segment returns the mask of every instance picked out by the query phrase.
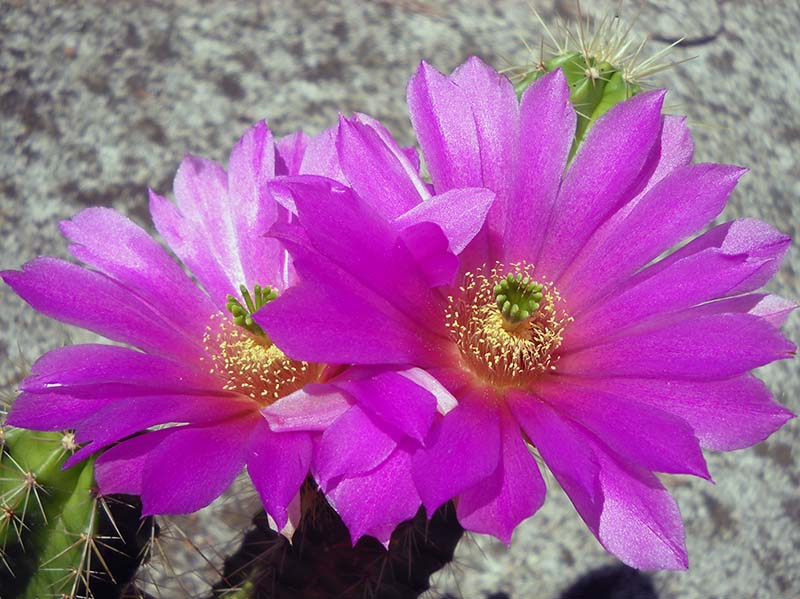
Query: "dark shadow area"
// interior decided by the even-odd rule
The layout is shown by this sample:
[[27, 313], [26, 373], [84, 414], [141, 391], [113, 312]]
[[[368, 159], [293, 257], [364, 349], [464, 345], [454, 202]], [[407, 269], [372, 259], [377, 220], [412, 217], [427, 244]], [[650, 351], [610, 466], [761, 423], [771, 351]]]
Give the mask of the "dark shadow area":
[[[623, 564], [618, 564], [600, 568], [590, 571], [582, 576], [559, 595], [557, 599], [659, 599], [653, 583], [650, 574], [634, 569]], [[511, 595], [503, 591], [482, 595], [482, 599], [526, 599], [539, 596], [532, 589], [520, 595]], [[460, 599], [453, 595], [445, 594], [441, 599]], [[465, 591], [462, 599], [474, 596]]]
[[624, 565], [620, 564], [601, 568], [589, 572], [581, 577], [561, 594], [559, 599], [658, 599], [658, 595], [649, 574]]
[[429, 588], [429, 577], [452, 560], [454, 550], [464, 531], [457, 521], [453, 504], [446, 504], [428, 521], [422, 508], [415, 518], [400, 525], [395, 531], [387, 549], [372, 537], [364, 537], [353, 545], [348, 531], [342, 520], [312, 483], [308, 482], [300, 492], [304, 514], [290, 544], [284, 537], [272, 530], [263, 511], [254, 518], [254, 527], [247, 533], [239, 550], [226, 560], [222, 578], [207, 599], [225, 597], [259, 599], [414, 599]]

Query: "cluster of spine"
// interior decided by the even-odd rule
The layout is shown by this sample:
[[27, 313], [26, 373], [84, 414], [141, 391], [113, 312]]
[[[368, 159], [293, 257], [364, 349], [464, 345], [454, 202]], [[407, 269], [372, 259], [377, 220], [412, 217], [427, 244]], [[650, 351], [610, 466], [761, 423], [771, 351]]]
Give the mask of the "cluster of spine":
[[535, 81], [546, 73], [561, 68], [570, 87], [570, 99], [574, 106], [578, 117], [576, 125], [575, 141], [572, 154], [584, 139], [589, 128], [613, 106], [630, 98], [643, 90], [640, 85], [626, 79], [622, 67], [614, 65], [599, 58], [576, 51], [568, 51], [539, 62], [534, 69], [523, 75], [514, 85], [519, 96]]
[[142, 556], [136, 539], [140, 524], [140, 511], [133, 498], [103, 498], [96, 493], [92, 459], [66, 470], [61, 470], [65, 460], [76, 448], [72, 434], [33, 431], [0, 426], [0, 587], [3, 599], [37, 599], [54, 597], [66, 599], [112, 599], [119, 596], [124, 585], [130, 579]]
[[642, 92], [648, 78], [680, 63], [666, 58], [674, 47], [682, 42], [682, 38], [647, 57], [643, 56], [647, 37], [635, 43], [631, 33], [633, 23], [626, 24], [616, 15], [608, 14], [598, 19], [584, 18], [579, 12], [577, 26], [557, 23], [554, 31], [536, 14], [549, 39], [546, 44], [543, 39], [537, 59], [529, 64], [507, 69], [519, 96], [532, 84], [542, 76], [557, 69], [562, 69], [570, 88], [570, 97], [578, 116], [572, 157], [591, 126], [612, 107]]

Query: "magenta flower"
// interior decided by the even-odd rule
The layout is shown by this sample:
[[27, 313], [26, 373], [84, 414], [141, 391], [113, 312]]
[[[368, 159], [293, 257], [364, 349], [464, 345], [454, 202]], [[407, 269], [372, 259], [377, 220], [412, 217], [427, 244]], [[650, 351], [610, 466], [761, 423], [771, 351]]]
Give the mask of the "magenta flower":
[[[544, 501], [545, 486], [531, 448], [550, 469], [603, 547], [638, 568], [684, 568], [688, 564], [678, 507], [653, 472], [709, 476], [701, 449], [732, 450], [760, 442], [792, 416], [749, 371], [795, 352], [778, 328], [795, 305], [774, 296], [754, 292], [776, 272], [790, 240], [765, 223], [745, 218], [720, 225], [685, 243], [720, 214], [743, 169], [727, 165], [691, 164], [693, 145], [684, 120], [660, 115], [664, 92], [647, 92], [617, 106], [595, 124], [572, 162], [567, 161], [576, 119], [562, 72], [542, 76], [517, 102], [511, 83], [475, 58], [447, 77], [423, 63], [407, 88], [411, 117], [440, 203], [419, 196], [419, 182], [385, 140], [353, 120], [341, 122], [328, 170], [351, 187], [318, 178], [284, 180], [277, 195], [292, 199], [298, 222], [273, 228], [293, 256], [302, 282], [262, 309], [256, 319], [288, 356], [306, 361], [362, 365], [366, 369], [423, 369], [458, 400], [455, 409], [434, 414], [430, 432], [407, 451], [413, 485], [429, 513], [455, 497], [458, 517], [466, 529], [491, 534], [508, 543], [517, 524], [534, 513]], [[486, 187], [497, 195], [481, 233], [457, 242], [461, 219], [470, 209], [453, 194], [466, 187]], [[363, 482], [364, 497], [348, 496], [349, 509], [370, 509], [375, 500], [387, 514], [412, 491], [399, 464], [400, 488], [381, 478], [373, 488]], [[417, 400], [365, 383], [353, 395], [357, 406], [378, 405], [412, 421]], [[436, 216], [421, 217], [413, 236], [399, 229], [397, 215], [409, 210]], [[373, 446], [373, 466], [395, 446]]]
[[[275, 198], [296, 213], [300, 210], [309, 224], [314, 218], [336, 219], [333, 230], [325, 222], [309, 233], [320, 243], [351, 258], [355, 273], [339, 268], [325, 255], [310, 251], [308, 234], [295, 224], [278, 224], [272, 231], [294, 250], [295, 267], [301, 272], [310, 267], [316, 274], [302, 290], [289, 289], [284, 295], [298, 298], [295, 306], [304, 312], [302, 323], [293, 316], [291, 322], [302, 327], [302, 334], [342, 365], [354, 344], [373, 361], [358, 359], [355, 364], [264, 409], [272, 431], [314, 431], [315, 448], [310, 470], [347, 526], [354, 542], [368, 534], [387, 544], [396, 524], [415, 516], [422, 502], [412, 476], [412, 455], [423, 445], [436, 419], [455, 406], [455, 398], [430, 374], [414, 366], [414, 356], [421, 346], [433, 353], [447, 350], [446, 340], [422, 327], [398, 328], [395, 321], [423, 322], [435, 316], [436, 306], [420, 304], [417, 298], [451, 279], [458, 266], [457, 254], [478, 234], [495, 195], [486, 189], [460, 188], [432, 197], [428, 186], [419, 178], [416, 153], [399, 147], [385, 128], [365, 115], [356, 115], [310, 140], [300, 172], [322, 174], [349, 183], [346, 172], [360, 171], [366, 197], [374, 193], [387, 200], [376, 214], [363, 204], [353, 190], [323, 177], [305, 177], [271, 185]], [[316, 208], [304, 204], [305, 197], [319, 197], [330, 205]], [[401, 359], [384, 361], [387, 342]], [[296, 189], [304, 189], [298, 200], [304, 207], [295, 206]], [[392, 302], [375, 296], [375, 287]], [[261, 324], [264, 308], [254, 318]], [[369, 279], [367, 287], [358, 280]]]
[[101, 492], [141, 494], [145, 514], [190, 512], [206, 506], [227, 488], [245, 464], [269, 514], [281, 529], [287, 521], [287, 507], [307, 475], [312, 449], [309, 433], [272, 433], [260, 409], [318, 379], [323, 367], [289, 359], [271, 343], [248, 314], [288, 287], [294, 276], [282, 247], [263, 232], [289, 214], [265, 195], [265, 183], [276, 175], [296, 174], [308, 139], [300, 132], [276, 143], [263, 121], [249, 130], [232, 150], [227, 171], [215, 162], [190, 156], [182, 162], [175, 179], [176, 206], [151, 191], [150, 208], [157, 230], [200, 284], [196, 284], [155, 240], [123, 215], [106, 208], [88, 208], [60, 226], [71, 243], [70, 252], [87, 267], [48, 257], [35, 258], [19, 271], [3, 271], [3, 280], [39, 312], [130, 346], [92, 344], [63, 347], [47, 353], [34, 364], [8, 417], [9, 424], [39, 430], [76, 429], [76, 440], [86, 444], [69, 460], [69, 465], [113, 444], [97, 460], [96, 475]]

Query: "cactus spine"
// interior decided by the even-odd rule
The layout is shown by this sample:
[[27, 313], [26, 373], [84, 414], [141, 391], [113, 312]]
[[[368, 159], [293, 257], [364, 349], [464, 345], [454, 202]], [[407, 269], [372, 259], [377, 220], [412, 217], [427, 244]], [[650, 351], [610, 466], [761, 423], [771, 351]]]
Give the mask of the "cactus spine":
[[627, 26], [618, 16], [607, 15], [597, 20], [582, 17], [579, 12], [577, 28], [558, 23], [554, 33], [536, 12], [535, 15], [544, 29], [549, 40], [548, 49], [542, 41], [538, 61], [529, 64], [506, 69], [515, 85], [515, 89], [519, 97], [534, 82], [546, 73], [561, 68], [570, 87], [570, 97], [578, 116], [575, 137], [570, 156], [574, 154], [592, 125], [613, 106], [643, 91], [648, 77], [679, 64], [680, 61], [668, 61], [664, 58], [682, 39], [660, 50], [647, 58], [642, 58], [646, 37], [636, 45], [631, 35], [632, 24]]
[[[139, 559], [138, 551], [129, 551], [132, 546], [126, 539], [132, 539], [139, 524], [138, 509], [98, 495], [95, 488], [93, 458], [63, 471], [63, 462], [77, 448], [72, 433], [30, 431], [5, 426], [0, 429], [2, 448], [0, 455], [0, 587], [3, 599], [39, 599], [54, 597], [67, 599], [112, 598], [118, 595], [120, 586], [130, 577]], [[127, 511], [121, 531], [115, 516]]]

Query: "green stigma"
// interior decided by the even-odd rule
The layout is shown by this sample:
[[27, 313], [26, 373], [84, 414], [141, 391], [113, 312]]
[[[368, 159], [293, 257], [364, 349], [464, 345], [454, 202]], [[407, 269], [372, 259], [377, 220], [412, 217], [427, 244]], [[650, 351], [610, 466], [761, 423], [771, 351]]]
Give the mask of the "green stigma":
[[542, 285], [533, 281], [527, 276], [517, 273], [516, 275], [510, 273], [494, 287], [495, 302], [501, 313], [505, 322], [511, 326], [516, 326], [528, 320], [535, 311], [539, 308], [542, 297]]
[[240, 291], [245, 303], [244, 306], [239, 299], [232, 295], [227, 296], [226, 308], [233, 315], [235, 324], [244, 328], [256, 335], [265, 335], [263, 329], [253, 320], [252, 315], [262, 307], [277, 297], [277, 291], [273, 288], [269, 286], [262, 287], [259, 285], [255, 285], [252, 297], [248, 290], [244, 285], [240, 285]]

